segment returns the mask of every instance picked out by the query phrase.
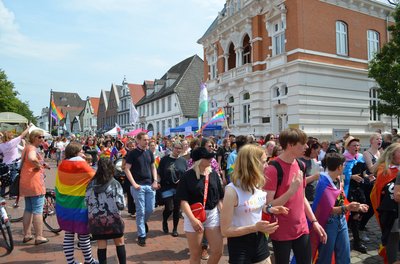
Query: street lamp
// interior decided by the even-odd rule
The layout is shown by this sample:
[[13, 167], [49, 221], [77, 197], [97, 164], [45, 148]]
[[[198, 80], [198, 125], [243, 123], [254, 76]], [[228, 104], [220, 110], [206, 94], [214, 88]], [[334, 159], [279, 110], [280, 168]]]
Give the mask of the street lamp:
[[224, 109], [227, 120], [227, 126], [229, 129], [230, 122], [232, 111], [232, 106], [229, 105], [229, 102], [227, 102], [227, 104], [223, 107]]

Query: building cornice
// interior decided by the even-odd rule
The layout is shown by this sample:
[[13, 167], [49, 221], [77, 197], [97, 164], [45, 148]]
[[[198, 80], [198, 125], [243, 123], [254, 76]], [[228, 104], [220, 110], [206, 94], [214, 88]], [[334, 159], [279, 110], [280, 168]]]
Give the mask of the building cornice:
[[376, 1], [368, 0], [318, 0], [320, 1], [329, 4], [337, 6], [368, 15], [382, 19], [386, 19], [388, 18], [390, 22], [395, 22], [391, 14], [394, 10], [393, 6]]

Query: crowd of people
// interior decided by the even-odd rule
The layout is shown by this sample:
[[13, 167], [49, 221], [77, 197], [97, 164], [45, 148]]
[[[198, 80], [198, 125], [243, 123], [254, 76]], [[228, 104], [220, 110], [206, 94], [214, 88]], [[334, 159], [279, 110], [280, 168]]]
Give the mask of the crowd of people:
[[[126, 263], [124, 236], [125, 225], [120, 212], [127, 207], [129, 214], [136, 220], [138, 245], [145, 247], [149, 228], [147, 223], [157, 204], [164, 206], [160, 230], [177, 238], [179, 221], [182, 217], [190, 255], [189, 263], [200, 263], [202, 258], [211, 263], [218, 263], [223, 253], [223, 237], [227, 237], [229, 263], [271, 263], [268, 241], [272, 242], [275, 263], [289, 263], [292, 259], [299, 263], [330, 263], [333, 257], [336, 263], [350, 263], [350, 248], [349, 229], [353, 236], [352, 248], [362, 253], [368, 252], [365, 243], [369, 241], [366, 225], [374, 213], [382, 232], [380, 252], [386, 263], [394, 263], [397, 259], [399, 240], [398, 201], [400, 202], [400, 141], [395, 128], [390, 137], [377, 132], [371, 134], [369, 145], [362, 154], [360, 139], [347, 133], [342, 140], [332, 142], [308, 136], [299, 129], [286, 129], [278, 135], [269, 134], [258, 139], [251, 135], [230, 135], [225, 138], [205, 137], [150, 137], [143, 131], [134, 138], [103, 136], [45, 138], [41, 129], [29, 132], [29, 127], [16, 137], [7, 132], [1, 135], [0, 152], [4, 162], [15, 172], [15, 160], [20, 159], [20, 195], [26, 200], [23, 224], [24, 244], [34, 239], [36, 245], [47, 243], [48, 239], [43, 236], [42, 214], [45, 190], [43, 171], [49, 167], [46, 161], [51, 158], [55, 160], [58, 167], [55, 185], [57, 218], [64, 235], [63, 249], [67, 263], [77, 263], [74, 257], [74, 242], [76, 233], [86, 263], [107, 263], [107, 240], [114, 240], [119, 263]], [[97, 261], [92, 255], [90, 240], [97, 240]], [[122, 164], [117, 178], [117, 161]], [[172, 214], [172, 231], [168, 220]], [[32, 236], [32, 224], [35, 232]]]

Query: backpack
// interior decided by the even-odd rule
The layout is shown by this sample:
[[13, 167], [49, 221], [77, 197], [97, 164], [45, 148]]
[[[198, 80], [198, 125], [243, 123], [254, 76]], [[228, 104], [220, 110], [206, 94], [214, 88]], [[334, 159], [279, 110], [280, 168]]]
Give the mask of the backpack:
[[[277, 186], [276, 191], [278, 188], [281, 184], [283, 177], [283, 170], [280, 164], [277, 160], [271, 160], [269, 163], [269, 165], [273, 166], [276, 168], [277, 172]], [[303, 176], [305, 179], [306, 175], [306, 169], [303, 162], [297, 158], [296, 159], [296, 160], [298, 164], [300, 169], [303, 173]]]

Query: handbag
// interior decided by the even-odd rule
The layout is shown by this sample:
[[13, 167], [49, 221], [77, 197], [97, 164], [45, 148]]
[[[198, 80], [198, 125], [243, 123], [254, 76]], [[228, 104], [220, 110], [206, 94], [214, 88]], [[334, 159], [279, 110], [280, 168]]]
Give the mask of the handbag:
[[203, 199], [203, 204], [199, 202], [190, 205], [191, 210], [195, 218], [196, 218], [202, 222], [202, 223], [206, 221], [206, 215], [205, 206], [207, 198], [208, 192], [209, 177], [209, 173], [206, 173], [205, 183], [205, 187]]

